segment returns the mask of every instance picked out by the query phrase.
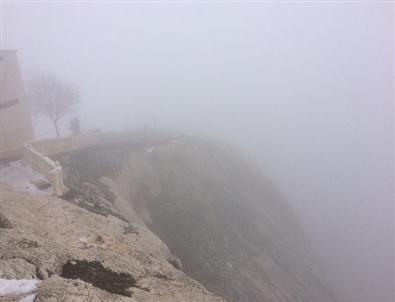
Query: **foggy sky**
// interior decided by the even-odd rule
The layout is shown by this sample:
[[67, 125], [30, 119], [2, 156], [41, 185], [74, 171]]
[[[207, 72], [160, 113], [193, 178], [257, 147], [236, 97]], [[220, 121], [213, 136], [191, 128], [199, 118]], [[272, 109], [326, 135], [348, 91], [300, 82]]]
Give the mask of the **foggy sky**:
[[[236, 143], [260, 165], [267, 176], [273, 179], [298, 213], [326, 270], [338, 292], [350, 301], [386, 301], [393, 297], [394, 242], [393, 169], [394, 130], [393, 126], [394, 60], [393, 3], [290, 2], [282, 3], [215, 3], [191, 2], [186, 5], [172, 2], [136, 3], [2, 3], [2, 48], [17, 49], [23, 74], [30, 72], [53, 72], [63, 80], [72, 82], [79, 87], [83, 101], [78, 112], [84, 128], [99, 128], [110, 130], [139, 126], [156, 120], [159, 127], [190, 133], [225, 138]], [[53, 135], [52, 129], [40, 120], [36, 124], [36, 134], [40, 136]]]

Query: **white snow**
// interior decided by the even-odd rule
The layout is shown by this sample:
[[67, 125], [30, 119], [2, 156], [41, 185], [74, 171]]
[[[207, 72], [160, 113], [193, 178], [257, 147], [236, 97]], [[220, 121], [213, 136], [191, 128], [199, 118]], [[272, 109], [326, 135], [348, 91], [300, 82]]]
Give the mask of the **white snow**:
[[0, 279], [0, 296], [15, 295], [20, 295], [28, 293], [30, 293], [36, 289], [36, 285], [41, 282], [40, 280], [32, 279], [23, 279], [19, 280], [13, 279], [10, 280], [6, 279]]
[[88, 242], [88, 238], [84, 236], [83, 236], [79, 238], [79, 241], [83, 243], [87, 243]]
[[53, 192], [51, 187], [43, 190], [38, 189], [31, 181], [41, 180], [45, 180], [44, 176], [39, 173], [26, 164], [21, 160], [17, 161], [11, 162], [0, 166], [0, 174], [1, 176], [0, 181], [11, 186], [15, 191], [23, 191], [28, 192], [34, 195], [49, 195]]
[[19, 302], [33, 302], [36, 296], [36, 294], [31, 294], [19, 300]]

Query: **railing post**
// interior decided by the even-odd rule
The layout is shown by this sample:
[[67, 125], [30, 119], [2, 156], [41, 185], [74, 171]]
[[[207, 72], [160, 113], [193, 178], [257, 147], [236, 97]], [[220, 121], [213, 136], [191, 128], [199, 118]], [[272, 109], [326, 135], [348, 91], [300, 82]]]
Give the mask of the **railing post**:
[[[30, 164], [30, 166], [45, 176], [52, 186], [53, 195], [57, 196], [61, 196], [65, 193], [66, 189], [63, 182], [62, 167], [58, 161], [52, 161], [51, 159], [41, 152], [33, 148], [32, 142], [28, 142], [24, 144], [24, 157], [26, 161]], [[44, 142], [42, 140], [39, 145], [43, 146]]]
[[65, 188], [63, 182], [62, 168], [59, 162], [57, 161], [55, 161], [54, 176], [54, 185], [53, 191], [54, 195], [58, 196], [62, 196], [65, 192]]

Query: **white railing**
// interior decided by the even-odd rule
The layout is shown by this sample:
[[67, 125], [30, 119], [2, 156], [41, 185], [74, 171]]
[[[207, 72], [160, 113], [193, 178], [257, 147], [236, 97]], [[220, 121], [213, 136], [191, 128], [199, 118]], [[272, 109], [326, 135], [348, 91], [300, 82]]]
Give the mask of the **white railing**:
[[27, 163], [34, 169], [43, 175], [51, 183], [52, 187], [53, 194], [57, 196], [62, 196], [66, 191], [66, 187], [64, 186], [63, 179], [62, 168], [58, 162], [51, 159], [47, 156], [41, 153], [34, 148], [31, 143], [28, 142], [24, 144], [24, 158]]
[[121, 143], [127, 143], [133, 141], [136, 143], [156, 144], [165, 142], [167, 140], [162, 137], [154, 137], [151, 142], [144, 137], [137, 135], [133, 137], [129, 132], [111, 132], [103, 133], [99, 131], [92, 131], [79, 135], [59, 138], [38, 140], [30, 141], [25, 143], [23, 153], [25, 161], [33, 168], [45, 176], [47, 180], [51, 183], [54, 195], [61, 196], [65, 193], [67, 189], [63, 182], [62, 168], [59, 162], [52, 160], [49, 156], [62, 154], [65, 153], [82, 148], [100, 144], [109, 145]]
[[23, 153], [25, 161], [33, 168], [45, 176], [45, 177], [52, 185], [53, 194], [57, 196], [62, 196], [67, 190], [63, 182], [62, 168], [59, 162], [53, 160], [48, 156], [69, 152], [78, 149], [98, 144], [101, 138], [101, 133], [98, 131], [79, 135], [60, 138], [30, 141], [25, 143]]

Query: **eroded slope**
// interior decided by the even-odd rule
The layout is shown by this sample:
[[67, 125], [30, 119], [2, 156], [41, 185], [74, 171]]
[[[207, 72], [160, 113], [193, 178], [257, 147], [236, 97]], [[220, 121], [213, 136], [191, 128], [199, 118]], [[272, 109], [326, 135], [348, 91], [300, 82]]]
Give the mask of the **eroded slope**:
[[234, 301], [282, 301], [325, 302], [333, 300], [315, 264], [312, 253], [294, 216], [287, 203], [256, 167], [247, 161], [232, 147], [227, 144], [193, 138], [179, 138], [165, 144], [136, 150], [118, 149], [85, 150], [71, 155], [62, 161], [68, 168], [66, 181], [79, 192], [81, 205], [94, 194], [97, 208], [104, 208], [122, 213], [125, 219], [145, 224], [161, 238], [181, 261], [183, 271], [206, 286], [210, 290]]

